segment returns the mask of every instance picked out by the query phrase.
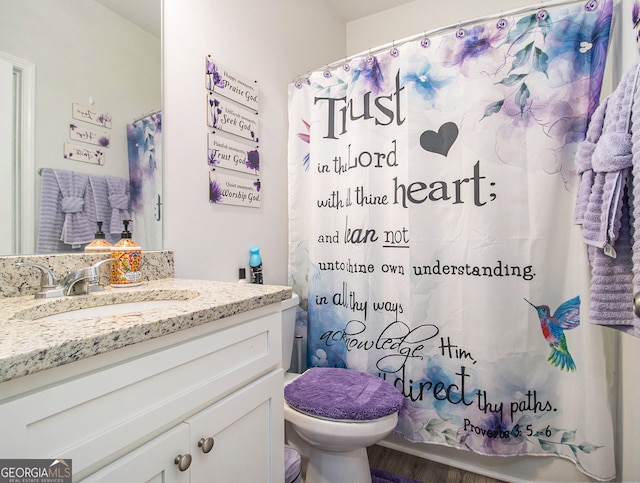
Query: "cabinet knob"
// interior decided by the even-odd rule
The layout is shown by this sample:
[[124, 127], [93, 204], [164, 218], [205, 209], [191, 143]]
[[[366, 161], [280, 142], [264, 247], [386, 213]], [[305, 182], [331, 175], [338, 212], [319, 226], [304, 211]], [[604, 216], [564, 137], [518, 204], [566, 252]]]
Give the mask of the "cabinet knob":
[[189, 467], [192, 461], [192, 458], [190, 454], [183, 454], [185, 455], [180, 455], [176, 456], [174, 462], [178, 467], [180, 471], [186, 471]]
[[198, 442], [198, 447], [200, 447], [201, 448], [203, 453], [209, 453], [212, 449], [214, 445], [214, 440], [211, 436], [207, 438], [201, 438]]

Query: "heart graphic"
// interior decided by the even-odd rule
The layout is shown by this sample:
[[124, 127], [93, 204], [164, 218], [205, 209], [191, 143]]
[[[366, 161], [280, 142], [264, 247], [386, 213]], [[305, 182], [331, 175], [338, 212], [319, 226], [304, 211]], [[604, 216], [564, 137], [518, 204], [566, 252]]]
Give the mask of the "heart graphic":
[[453, 122], [447, 122], [440, 127], [437, 133], [431, 130], [427, 130], [422, 133], [420, 137], [420, 144], [423, 149], [429, 152], [440, 154], [446, 157], [450, 149], [456, 140], [459, 132], [457, 125]]

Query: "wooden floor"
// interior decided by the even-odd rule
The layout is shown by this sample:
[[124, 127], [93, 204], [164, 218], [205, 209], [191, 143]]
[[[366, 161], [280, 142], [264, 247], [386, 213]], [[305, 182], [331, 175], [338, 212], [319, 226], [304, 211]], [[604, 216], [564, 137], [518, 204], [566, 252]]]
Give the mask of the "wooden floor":
[[392, 473], [405, 476], [424, 483], [503, 483], [498, 480], [474, 474], [418, 457], [399, 452], [382, 446], [374, 445], [367, 449], [369, 457], [370, 467], [380, 469]]

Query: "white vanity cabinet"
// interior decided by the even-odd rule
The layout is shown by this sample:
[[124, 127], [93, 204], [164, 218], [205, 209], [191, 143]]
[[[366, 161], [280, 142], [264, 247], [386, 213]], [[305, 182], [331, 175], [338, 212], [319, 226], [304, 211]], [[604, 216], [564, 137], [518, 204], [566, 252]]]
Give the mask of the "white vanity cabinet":
[[189, 427], [185, 424], [181, 424], [159, 436], [87, 478], [82, 482], [99, 482], [104, 483], [127, 482], [174, 483], [190, 483], [190, 471], [180, 471], [174, 459], [179, 456], [184, 457], [181, 453], [188, 446], [189, 438]]
[[[99, 482], [261, 482], [282, 482], [284, 474], [283, 373], [281, 366], [281, 321], [280, 304], [273, 304], [42, 372], [0, 383], [0, 458], [55, 458], [72, 460], [74, 481]], [[184, 457], [182, 472], [175, 460]]]

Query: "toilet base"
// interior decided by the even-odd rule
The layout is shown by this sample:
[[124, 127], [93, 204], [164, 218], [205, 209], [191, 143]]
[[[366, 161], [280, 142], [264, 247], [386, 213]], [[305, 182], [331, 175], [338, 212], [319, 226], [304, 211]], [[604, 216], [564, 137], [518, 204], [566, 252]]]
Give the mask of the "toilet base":
[[311, 447], [307, 465], [305, 483], [372, 483], [369, 463], [366, 448], [362, 448], [347, 452], [333, 452], [319, 449], [315, 447]]

